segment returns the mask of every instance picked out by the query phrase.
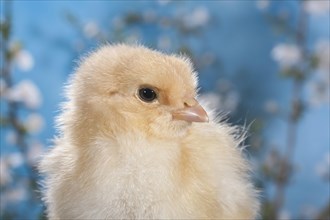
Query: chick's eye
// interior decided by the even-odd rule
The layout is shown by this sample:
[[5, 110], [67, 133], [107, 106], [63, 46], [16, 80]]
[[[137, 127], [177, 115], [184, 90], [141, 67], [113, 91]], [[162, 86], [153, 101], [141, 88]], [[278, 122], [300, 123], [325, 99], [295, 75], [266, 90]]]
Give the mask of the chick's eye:
[[147, 88], [140, 88], [139, 91], [139, 96], [141, 100], [147, 102], [151, 102], [157, 98], [157, 94], [156, 93], [153, 89]]

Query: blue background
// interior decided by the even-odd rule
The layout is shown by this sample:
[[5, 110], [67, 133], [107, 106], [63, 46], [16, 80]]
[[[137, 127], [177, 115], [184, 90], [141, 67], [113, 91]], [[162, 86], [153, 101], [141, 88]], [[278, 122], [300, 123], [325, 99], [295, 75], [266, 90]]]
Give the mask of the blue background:
[[[189, 36], [176, 40], [174, 31], [170, 28], [166, 30], [156, 30], [153, 26], [135, 24], [134, 28], [127, 26], [127, 35], [131, 34], [130, 30], [138, 30], [140, 34], [139, 42], [154, 47], [158, 36], [164, 34], [172, 37], [172, 43], [188, 42], [195, 54], [205, 50], [211, 50], [221, 62], [219, 68], [204, 68], [200, 70], [200, 80], [201, 92], [205, 93], [216, 90], [218, 79], [230, 79], [236, 89], [241, 93], [249, 91], [245, 96], [241, 95], [239, 100], [245, 111], [233, 116], [232, 122], [239, 124], [247, 118], [251, 120], [262, 115], [264, 122], [262, 137], [282, 149], [285, 142], [287, 125], [285, 120], [274, 117], [267, 116], [262, 107], [267, 100], [276, 100], [281, 107], [288, 108], [291, 95], [292, 82], [279, 76], [280, 66], [271, 58], [271, 50], [279, 42], [290, 41], [285, 34], [276, 34], [266, 17], [266, 13], [274, 14], [283, 9], [290, 14], [288, 22], [295, 25], [298, 8], [296, 1], [289, 1], [273, 2], [266, 12], [257, 8], [255, 1], [209, 1], [171, 2], [164, 4], [154, 1], [18, 1], [14, 1], [12, 10], [13, 14], [13, 26], [12, 39], [20, 41], [25, 49], [32, 54], [35, 65], [30, 71], [24, 72], [14, 66], [13, 75], [15, 82], [25, 79], [31, 79], [41, 91], [43, 103], [38, 112], [44, 117], [46, 124], [43, 130], [36, 136], [45, 146], [49, 146], [56, 132], [54, 128], [54, 117], [58, 114], [59, 104], [63, 99], [62, 92], [63, 86], [74, 69], [79, 56], [99, 45], [100, 41], [87, 38], [65, 18], [68, 13], [73, 14], [83, 26], [89, 21], [95, 21], [101, 30], [111, 32], [113, 27], [112, 22], [115, 17], [120, 17], [131, 12], [142, 13], [148, 10], [152, 10], [158, 15], [173, 17], [182, 10], [189, 11], [200, 6], [206, 7], [210, 15], [208, 29], [201, 29], [202, 37], [197, 38]], [[315, 166], [329, 151], [329, 102], [320, 106], [308, 109], [298, 124], [297, 143], [293, 160], [297, 169], [287, 189], [286, 200], [284, 210], [289, 213], [291, 217], [298, 216], [307, 207], [311, 207], [317, 210], [325, 205], [329, 200], [329, 181], [323, 181], [315, 171]], [[309, 17], [308, 43], [310, 47], [320, 38], [329, 39], [329, 14]], [[13, 151], [11, 146], [5, 140], [6, 130], [2, 128], [1, 137], [1, 158]], [[263, 160], [268, 148], [264, 148], [264, 153], [250, 155], [257, 162]], [[82, 41], [84, 48], [79, 51], [75, 50], [74, 45]], [[265, 193], [272, 194], [274, 187], [270, 183]], [[3, 100], [1, 114], [6, 110]], [[36, 213], [24, 214], [32, 218]], [[176, 52], [169, 47], [168, 52]], [[253, 86], [254, 90], [245, 90]]]

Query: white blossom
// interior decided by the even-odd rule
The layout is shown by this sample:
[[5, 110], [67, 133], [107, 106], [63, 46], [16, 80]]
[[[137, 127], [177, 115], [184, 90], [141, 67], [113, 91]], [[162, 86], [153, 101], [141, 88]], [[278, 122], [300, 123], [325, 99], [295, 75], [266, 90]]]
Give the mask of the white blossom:
[[290, 14], [291, 14], [288, 10], [283, 8], [283, 9], [279, 11], [278, 15], [280, 19], [284, 21], [285, 20], [289, 20], [290, 18]]
[[222, 94], [218, 94], [213, 92], [205, 93], [200, 95], [200, 98], [206, 105], [208, 108], [216, 110], [220, 110], [224, 112], [230, 112], [235, 111], [236, 108], [239, 101], [239, 96], [237, 92], [233, 90], [231, 90], [226, 93]]
[[8, 165], [6, 160], [5, 159], [1, 157], [0, 160], [0, 185], [3, 186], [11, 182], [12, 180], [12, 178], [10, 174], [10, 169]]
[[6, 134], [6, 142], [11, 145], [13, 145], [17, 144], [18, 137], [16, 133], [16, 131], [15, 133], [12, 129], [10, 132], [9, 130]]
[[279, 111], [279, 107], [277, 102], [274, 100], [269, 100], [265, 103], [264, 107], [265, 111], [269, 113], [274, 114], [278, 112]]
[[157, 17], [157, 15], [155, 11], [150, 9], [148, 10], [147, 10], [143, 12], [143, 18], [146, 22], [150, 23], [155, 21]]
[[308, 13], [312, 15], [320, 15], [324, 14], [329, 13], [330, 9], [330, 1], [328, 0], [306, 0], [304, 3], [304, 10]]
[[316, 57], [318, 60], [318, 68], [322, 71], [326, 72], [329, 78], [330, 66], [330, 44], [329, 40], [322, 39], [316, 43], [315, 49], [315, 53]]
[[11, 189], [6, 191], [6, 198], [9, 203], [17, 203], [24, 200], [26, 198], [27, 194], [26, 190], [24, 190], [26, 189], [22, 187], [18, 187], [15, 189]]
[[231, 90], [225, 97], [225, 99], [223, 101], [223, 105], [225, 110], [229, 112], [235, 111], [235, 109], [236, 109], [240, 99], [239, 93], [233, 90]]
[[316, 173], [321, 177], [329, 180], [330, 176], [330, 153], [328, 152], [320, 162], [316, 164], [315, 169]]
[[171, 45], [171, 39], [167, 36], [160, 36], [157, 41], [157, 47], [162, 50], [166, 50], [170, 49]]
[[35, 113], [29, 114], [26, 120], [25, 125], [29, 132], [33, 133], [37, 133], [41, 131], [44, 125], [44, 121], [43, 117], [39, 114]]
[[307, 85], [308, 93], [308, 100], [309, 104], [316, 107], [326, 103], [329, 103], [329, 82], [324, 81], [319, 79], [313, 79], [309, 81]]
[[124, 26], [125, 25], [123, 20], [122, 18], [117, 16], [118, 17], [114, 17], [111, 22], [115, 29], [122, 29]]
[[158, 2], [157, 0], [158, 4], [163, 6], [168, 4], [168, 2], [169, 4], [171, 0], [158, 0]]
[[98, 26], [96, 22], [92, 21], [88, 21], [90, 22], [87, 22], [83, 29], [84, 33], [86, 37], [91, 38], [96, 37], [100, 31]]
[[4, 194], [6, 193], [1, 193], [0, 196], [0, 213], [4, 213], [4, 211], [7, 205], [6, 202], [6, 198]]
[[300, 50], [296, 45], [288, 44], [284, 44], [282, 43], [277, 45], [272, 49], [271, 54], [273, 59], [278, 62], [280, 66], [286, 68], [291, 67], [295, 65], [301, 61], [302, 55]]
[[207, 92], [209, 93], [204, 93], [200, 95], [199, 99], [204, 103], [205, 103], [206, 106], [211, 109], [215, 109], [219, 110], [221, 106], [221, 99], [219, 94], [212, 92]]
[[28, 161], [30, 164], [34, 164], [39, 160], [40, 156], [42, 156], [44, 149], [44, 148], [43, 144], [38, 141], [33, 141], [30, 145], [28, 150], [27, 157]]
[[310, 205], [304, 205], [301, 210], [303, 211], [301, 211], [302, 213], [302, 217], [303, 215], [304, 219], [317, 219], [316, 217], [318, 213], [318, 212], [317, 208], [309, 204]]
[[19, 69], [21, 69], [23, 71], [28, 71], [32, 69], [34, 65], [34, 60], [31, 54], [31, 53], [26, 50], [21, 50], [16, 54], [15, 59], [14, 59]]
[[183, 16], [183, 24], [186, 28], [191, 29], [198, 28], [207, 24], [210, 18], [209, 12], [207, 8], [201, 6], [196, 8], [195, 9]]
[[203, 54], [200, 59], [200, 63], [203, 65], [207, 65], [206, 66], [210, 65], [216, 60], [216, 56], [211, 52], [207, 52]]
[[267, 9], [269, 7], [270, 3], [270, 1], [268, 0], [257, 0], [256, 5], [258, 9], [263, 10]]
[[0, 96], [1, 98], [4, 94], [7, 88], [7, 86], [6, 82], [2, 79], [0, 79]]
[[309, 104], [313, 106], [318, 106], [329, 103], [330, 95], [329, 97], [330, 83], [330, 42], [324, 39], [317, 42], [315, 47], [314, 54], [318, 62], [315, 71], [314, 71], [311, 79], [307, 82], [308, 98]]
[[329, 103], [330, 77], [330, 42], [327, 40], [321, 40], [316, 43], [315, 48], [315, 56], [318, 62], [318, 64], [314, 72], [313, 76], [308, 82], [307, 86], [309, 99], [309, 103], [313, 106], [319, 106], [325, 103]]
[[9, 153], [6, 158], [8, 163], [12, 168], [16, 168], [22, 165], [24, 161], [24, 160], [21, 154], [16, 152], [14, 153]]
[[41, 104], [41, 95], [39, 90], [33, 82], [29, 80], [22, 80], [22, 81], [15, 85], [14, 87], [10, 88], [6, 94], [6, 98], [11, 101], [21, 102], [25, 104], [25, 106], [31, 109], [35, 109], [39, 107]]
[[222, 92], [226, 92], [230, 90], [233, 86], [231, 82], [227, 80], [223, 79], [221, 79], [217, 81], [217, 88], [220, 92], [224, 93]]
[[279, 219], [282, 220], [290, 220], [291, 219], [290, 214], [287, 210], [281, 210], [279, 214]]
[[217, 102], [218, 108], [222, 111], [227, 112], [231, 112], [235, 111], [239, 102], [240, 98], [239, 93], [234, 89], [233, 84], [229, 81], [225, 79], [221, 79], [217, 81], [217, 86], [216, 88], [218, 92], [220, 93], [216, 95], [219, 97], [219, 105]]
[[279, 159], [278, 158], [278, 153], [277, 155], [276, 151], [272, 150], [271, 152], [266, 155], [265, 160], [265, 165], [269, 170], [274, 169], [278, 164]]
[[80, 52], [84, 50], [85, 46], [84, 42], [81, 40], [77, 40], [75, 41], [73, 46], [76, 51]]
[[135, 30], [137, 31], [132, 31], [134, 32], [130, 34], [126, 37], [125, 41], [129, 44], [137, 44], [135, 43], [139, 42], [140, 35], [139, 31]]

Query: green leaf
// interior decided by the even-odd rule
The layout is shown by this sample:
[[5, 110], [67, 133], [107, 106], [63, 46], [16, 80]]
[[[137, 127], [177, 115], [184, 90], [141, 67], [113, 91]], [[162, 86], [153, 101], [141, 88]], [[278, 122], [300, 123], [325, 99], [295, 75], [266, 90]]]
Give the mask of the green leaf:
[[191, 49], [187, 46], [181, 46], [178, 50], [178, 52], [183, 54], [187, 56], [192, 59], [193, 57], [193, 53]]
[[23, 47], [22, 43], [18, 41], [14, 41], [16, 42], [13, 42], [7, 53], [7, 58], [10, 60], [14, 59], [14, 57], [20, 52]]
[[10, 30], [10, 26], [8, 22], [6, 21], [2, 21], [0, 25], [0, 30], [1, 34], [4, 39], [8, 39], [9, 38]]
[[64, 18], [72, 25], [74, 26], [78, 24], [79, 24], [77, 17], [72, 13], [67, 11], [64, 13]]
[[131, 12], [127, 14], [124, 19], [124, 22], [129, 25], [132, 24], [134, 24], [142, 22], [142, 20], [143, 20], [141, 15], [140, 14], [133, 12]]
[[9, 120], [5, 117], [0, 116], [0, 125], [6, 127], [4, 126], [8, 126], [9, 122]]
[[310, 65], [310, 66], [312, 69], [316, 69], [318, 66], [320, 62], [319, 58], [317, 56], [313, 55], [312, 55], [309, 61]]
[[262, 212], [263, 219], [268, 220], [272, 219], [276, 219], [276, 212], [275, 207], [273, 202], [269, 201], [264, 201], [266, 202], [263, 202], [262, 208], [261, 212]]
[[292, 109], [291, 116], [293, 120], [294, 121], [296, 122], [297, 121], [301, 118], [306, 108], [305, 104], [300, 100], [295, 100], [292, 104]]
[[293, 68], [287, 68], [283, 69], [280, 73], [280, 75], [286, 78], [293, 78], [297, 80], [301, 81], [305, 79], [305, 75], [303, 71], [302, 72], [299, 68], [295, 67], [291, 67]]

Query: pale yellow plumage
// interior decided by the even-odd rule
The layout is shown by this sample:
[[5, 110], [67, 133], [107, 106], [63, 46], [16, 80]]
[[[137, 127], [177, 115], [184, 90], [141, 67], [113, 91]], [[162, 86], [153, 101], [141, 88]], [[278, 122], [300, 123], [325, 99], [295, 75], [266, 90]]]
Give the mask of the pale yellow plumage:
[[[62, 114], [58, 117], [59, 136], [50, 152], [46, 154], [40, 165], [41, 172], [45, 174], [45, 200], [50, 218], [71, 219], [125, 219], [129, 218], [186, 219], [216, 218], [221, 219], [254, 219], [258, 211], [258, 204], [256, 192], [248, 177], [249, 165], [242, 157], [239, 147], [239, 141], [235, 136], [235, 129], [223, 123], [218, 124], [213, 121], [207, 122], [206, 114], [195, 100], [197, 80], [191, 64], [187, 58], [171, 55], [165, 55], [141, 46], [107, 45], [85, 58], [71, 79], [67, 88], [68, 101], [64, 104]], [[152, 88], [158, 96], [151, 103], [141, 99], [140, 88]]]

